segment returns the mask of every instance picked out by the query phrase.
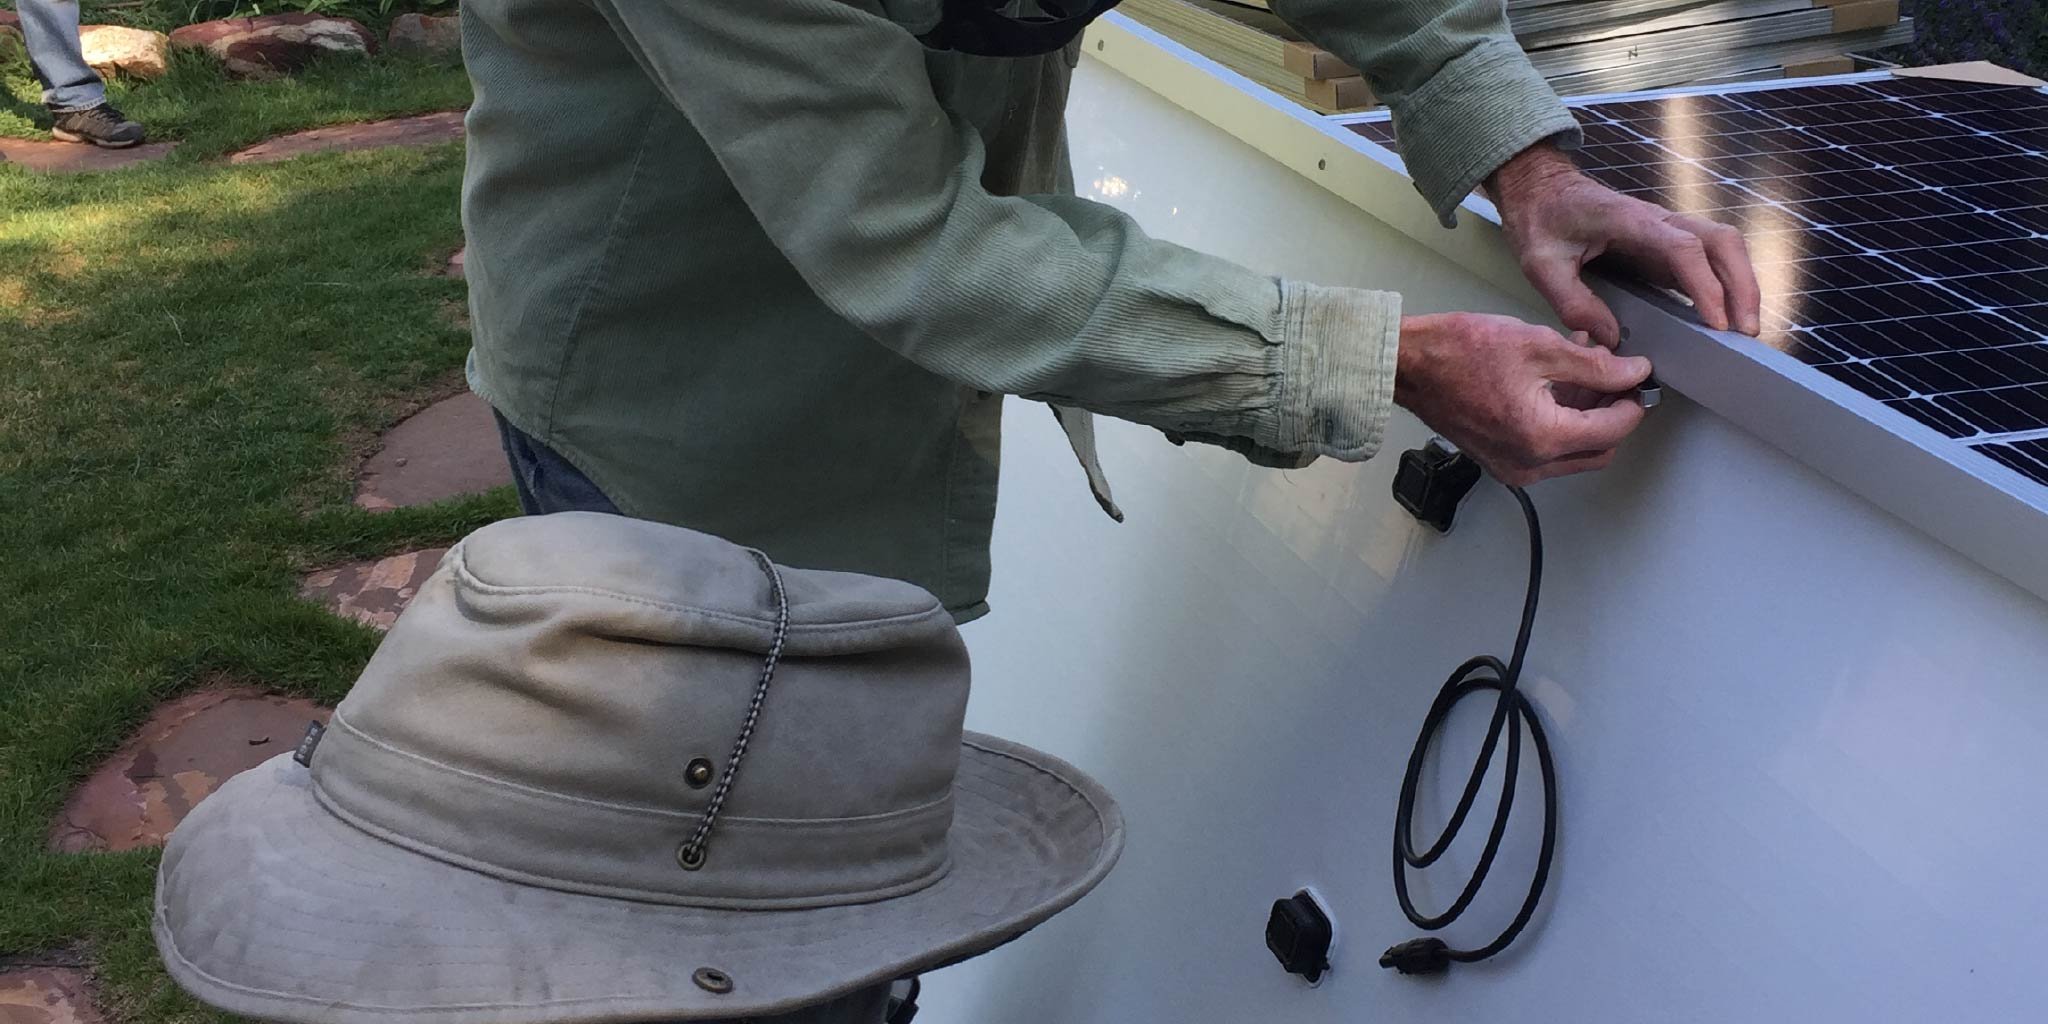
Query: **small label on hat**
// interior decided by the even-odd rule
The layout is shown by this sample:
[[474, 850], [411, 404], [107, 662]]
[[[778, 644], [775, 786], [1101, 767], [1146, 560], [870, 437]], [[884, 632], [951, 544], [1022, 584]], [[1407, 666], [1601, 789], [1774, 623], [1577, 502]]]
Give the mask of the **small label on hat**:
[[325, 728], [319, 721], [311, 721], [293, 756], [294, 760], [301, 765], [309, 767], [314, 752], [324, 735]]

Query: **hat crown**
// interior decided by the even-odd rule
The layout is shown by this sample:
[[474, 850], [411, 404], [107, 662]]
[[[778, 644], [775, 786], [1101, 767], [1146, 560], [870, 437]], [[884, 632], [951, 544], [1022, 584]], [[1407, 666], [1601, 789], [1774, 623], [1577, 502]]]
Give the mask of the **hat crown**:
[[454, 547], [399, 619], [341, 707], [312, 764], [318, 797], [335, 813], [393, 842], [489, 873], [559, 888], [702, 906], [791, 907], [871, 900], [918, 888], [942, 875], [969, 680], [967, 654], [950, 617], [932, 595], [910, 584], [853, 574], [784, 569], [789, 621], [782, 658], [699, 870], [684, 869], [676, 854], [703, 816], [758, 688], [780, 614], [768, 576], [751, 551], [701, 533], [617, 516], [566, 513], [493, 523]]

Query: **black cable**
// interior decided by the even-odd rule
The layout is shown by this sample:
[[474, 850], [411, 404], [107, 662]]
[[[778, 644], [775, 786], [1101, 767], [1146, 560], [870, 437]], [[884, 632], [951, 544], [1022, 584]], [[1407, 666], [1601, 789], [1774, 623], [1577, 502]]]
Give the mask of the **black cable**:
[[[1508, 947], [1529, 923], [1540, 901], [1551, 867], [1556, 835], [1556, 781], [1550, 746], [1532, 704], [1517, 687], [1535, 619], [1542, 574], [1542, 539], [1536, 510], [1523, 489], [1509, 487], [1526, 517], [1530, 545], [1529, 578], [1518, 632], [1508, 664], [1488, 654], [1467, 660], [1446, 680], [1428, 711], [1408, 761], [1400, 792], [1393, 841], [1393, 881], [1399, 904], [1408, 919], [1423, 930], [1436, 931], [1456, 921], [1470, 905], [1490, 871], [1503, 838], [1515, 799], [1523, 726], [1527, 728], [1538, 759], [1544, 794], [1544, 818], [1541, 848], [1528, 894], [1512, 922], [1493, 941], [1474, 949], [1455, 949], [1437, 937], [1422, 937], [1395, 945], [1382, 956], [1380, 964], [1410, 974], [1443, 972], [1453, 962], [1472, 963], [1492, 957]], [[1414, 807], [1424, 761], [1431, 744], [1457, 703], [1482, 689], [1499, 693], [1486, 738], [1454, 811], [1439, 838], [1419, 855], [1414, 848]], [[1407, 868], [1425, 869], [1435, 863], [1453, 843], [1467, 819], [1504, 732], [1507, 745], [1500, 798], [1489, 836], [1469, 881], [1448, 909], [1436, 916], [1423, 915], [1413, 904], [1408, 889]]]

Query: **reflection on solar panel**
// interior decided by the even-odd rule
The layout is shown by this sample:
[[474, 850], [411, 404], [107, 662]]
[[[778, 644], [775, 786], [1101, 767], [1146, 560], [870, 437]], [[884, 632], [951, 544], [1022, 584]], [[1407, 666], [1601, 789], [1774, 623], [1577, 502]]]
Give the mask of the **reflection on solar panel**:
[[[2048, 484], [2048, 144], [2048, 94], [2033, 88], [1909, 78], [1882, 78], [1862, 82], [1575, 104], [1587, 138], [1579, 161], [1593, 176], [1629, 194], [1738, 225], [1747, 236], [1764, 289], [1765, 342], [2043, 484]], [[1351, 125], [1353, 130], [1392, 148], [1392, 128], [1381, 119]]]

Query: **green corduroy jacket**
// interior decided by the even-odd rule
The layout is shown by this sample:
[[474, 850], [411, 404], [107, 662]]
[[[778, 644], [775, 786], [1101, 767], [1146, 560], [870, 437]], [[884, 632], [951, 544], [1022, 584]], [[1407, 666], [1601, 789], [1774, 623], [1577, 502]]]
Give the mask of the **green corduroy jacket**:
[[[937, 0], [464, 0], [464, 54], [474, 82], [463, 207], [474, 336], [469, 382], [507, 418], [584, 470], [626, 513], [714, 533], [790, 564], [898, 577], [933, 590], [963, 622], [986, 611], [1003, 395], [1053, 404], [1103, 508], [1117, 514], [1094, 457], [1091, 413], [1120, 417], [1278, 465], [1372, 456], [1392, 406], [1399, 296], [1281, 279], [1149, 237], [1120, 211], [1073, 195], [1062, 120], [1078, 46], [1039, 58], [997, 59], [929, 51], [914, 38], [937, 18]], [[1575, 124], [1511, 39], [1499, 0], [1271, 0], [1276, 13], [1367, 74], [1393, 110], [1416, 187], [1446, 222], [1461, 199], [1513, 154], [1547, 137], [1575, 144]]]

